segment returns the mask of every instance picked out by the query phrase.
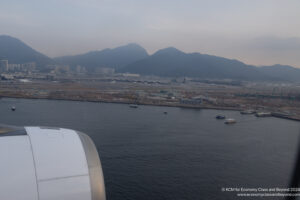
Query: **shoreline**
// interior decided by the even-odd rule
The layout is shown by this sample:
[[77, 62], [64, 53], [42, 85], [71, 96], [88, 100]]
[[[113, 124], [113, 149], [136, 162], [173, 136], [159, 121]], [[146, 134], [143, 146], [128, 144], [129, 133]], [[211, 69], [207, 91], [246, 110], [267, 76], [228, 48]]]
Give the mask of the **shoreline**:
[[9, 96], [5, 96], [1, 95], [0, 98], [22, 99], [41, 100], [49, 100], [68, 101], [86, 102], [97, 103], [104, 103], [121, 104], [125, 104], [129, 105], [132, 104], [150, 106], [169, 107], [174, 107], [190, 109], [206, 109], [221, 110], [238, 111], [242, 111], [242, 109], [231, 107], [225, 107], [207, 106], [201, 106], [185, 105], [173, 104], [175, 105], [167, 104], [162, 104], [164, 103], [158, 104], [151, 103], [135, 102], [118, 101], [100, 100], [91, 100], [85, 99], [87, 100], [79, 99], [75, 99], [61, 98], [35, 97], [23, 97]]
[[[173, 104], [175, 105], [160, 103], [153, 103], [137, 102], [133, 102], [105, 100], [93, 100], [85, 99], [59, 98], [39, 97], [27, 97], [13, 96], [9, 96], [1, 95], [0, 98], [22, 99], [39, 100], [47, 100], [68, 101], [86, 102], [97, 103], [104, 103], [121, 104], [125, 104], [129, 105], [132, 104], [148, 106], [170, 107], [174, 107], [188, 109], [204, 109], [219, 110], [238, 111], [242, 111], [243, 109], [232, 107], [227, 107], [207, 106], [199, 106], [191, 105]], [[279, 113], [271, 113], [271, 116], [277, 118], [291, 120], [296, 121], [300, 121], [300, 117], [296, 117], [278, 114]]]

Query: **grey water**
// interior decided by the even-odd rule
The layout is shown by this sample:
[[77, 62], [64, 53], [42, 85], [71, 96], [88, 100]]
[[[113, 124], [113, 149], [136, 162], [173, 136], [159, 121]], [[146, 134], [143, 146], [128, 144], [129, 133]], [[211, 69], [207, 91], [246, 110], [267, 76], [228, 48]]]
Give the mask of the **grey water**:
[[[33, 100], [1, 98], [0, 103], [0, 123], [5, 124], [23, 126], [49, 126], [69, 128], [81, 131], [89, 135], [96, 144], [101, 160], [105, 178], [107, 200], [122, 200], [126, 199], [137, 200], [158, 199], [171, 200], [192, 199], [238, 199], [235, 192], [221, 192], [222, 187], [266, 188], [277, 187], [287, 187], [291, 177], [298, 144], [299, 128], [299, 122], [275, 118], [257, 118], [251, 115], [242, 115], [235, 111], [228, 111], [148, 106], [140, 106], [136, 109], [124, 104], [99, 103], [49, 100]], [[222, 114], [236, 119], [237, 123], [233, 125], [225, 125], [222, 120], [215, 120], [216, 114]], [[11, 106], [16, 106], [16, 111], [11, 111]]]

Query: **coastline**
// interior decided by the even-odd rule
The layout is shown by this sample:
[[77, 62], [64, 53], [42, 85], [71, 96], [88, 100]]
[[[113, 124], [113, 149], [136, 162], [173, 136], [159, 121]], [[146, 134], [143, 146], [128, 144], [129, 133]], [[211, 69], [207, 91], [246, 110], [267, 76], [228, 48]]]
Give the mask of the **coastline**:
[[40, 100], [52, 100], [71, 101], [85, 102], [102, 103], [107, 103], [120, 104], [124, 104], [131, 105], [129, 104], [144, 105], [151, 106], [170, 107], [174, 107], [192, 109], [207, 109], [222, 110], [241, 111], [242, 109], [231, 107], [227, 107], [207, 106], [199, 106], [191, 105], [177, 104], [157, 103], [134, 102], [128, 101], [123, 101], [103, 100], [99, 100], [81, 99], [63, 98], [35, 97], [25, 97], [13, 96], [9, 96], [1, 95], [0, 98], [22, 99], [29, 99], [36, 100], [34, 99]]
[[[104, 103], [121, 104], [125, 104], [129, 105], [132, 104], [149, 106], [170, 107], [174, 107], [188, 109], [205, 109], [220, 110], [237, 111], [241, 111], [244, 109], [233, 107], [224, 107], [216, 106], [200, 105], [202, 106], [196, 105], [175, 104], [161, 103], [154, 103], [140, 102], [124, 101], [104, 100], [96, 99], [98, 100], [84, 99], [64, 98], [58, 98], [50, 97], [52, 98], [46, 97], [37, 97], [11, 96], [1, 95], [0, 98], [22, 99], [41, 100], [47, 100], [68, 101], [87, 102], [100, 103]], [[273, 117], [290, 120], [296, 121], [300, 121], [300, 117], [294, 116], [290, 116], [282, 114], [276, 113], [271, 112], [271, 116]]]

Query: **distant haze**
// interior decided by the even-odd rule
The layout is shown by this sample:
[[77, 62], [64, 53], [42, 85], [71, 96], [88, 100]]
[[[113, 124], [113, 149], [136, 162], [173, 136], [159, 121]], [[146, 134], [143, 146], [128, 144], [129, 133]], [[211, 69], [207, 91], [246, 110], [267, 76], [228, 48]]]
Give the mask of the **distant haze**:
[[186, 52], [198, 52], [238, 59], [248, 64], [262, 65], [285, 64], [300, 67], [300, 0], [294, 0], [205, 0], [190, 0], [186, 1], [178, 0], [68, 0], [28, 0], [24, 1], [10, 0], [2, 0], [0, 8], [0, 34], [10, 35], [18, 38], [39, 51], [51, 57], [84, 53], [88, 51], [114, 47], [133, 42], [142, 45], [151, 54], [155, 51], [169, 46], [173, 46]]

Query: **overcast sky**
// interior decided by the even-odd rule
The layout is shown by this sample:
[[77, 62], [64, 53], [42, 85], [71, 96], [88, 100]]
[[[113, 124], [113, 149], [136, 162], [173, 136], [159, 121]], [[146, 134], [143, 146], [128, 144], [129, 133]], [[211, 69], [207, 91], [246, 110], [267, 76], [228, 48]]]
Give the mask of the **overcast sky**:
[[300, 68], [300, 0], [294, 0], [25, 0], [1, 0], [0, 7], [0, 34], [10, 35], [20, 39], [35, 49], [51, 57], [65, 55], [81, 53], [93, 50], [100, 50], [108, 47], [112, 48], [132, 42], [140, 44], [150, 53], [162, 48], [173, 46], [186, 52], [197, 52], [238, 59], [249, 64], [262, 65], [268, 65], [277, 63], [293, 65]]

